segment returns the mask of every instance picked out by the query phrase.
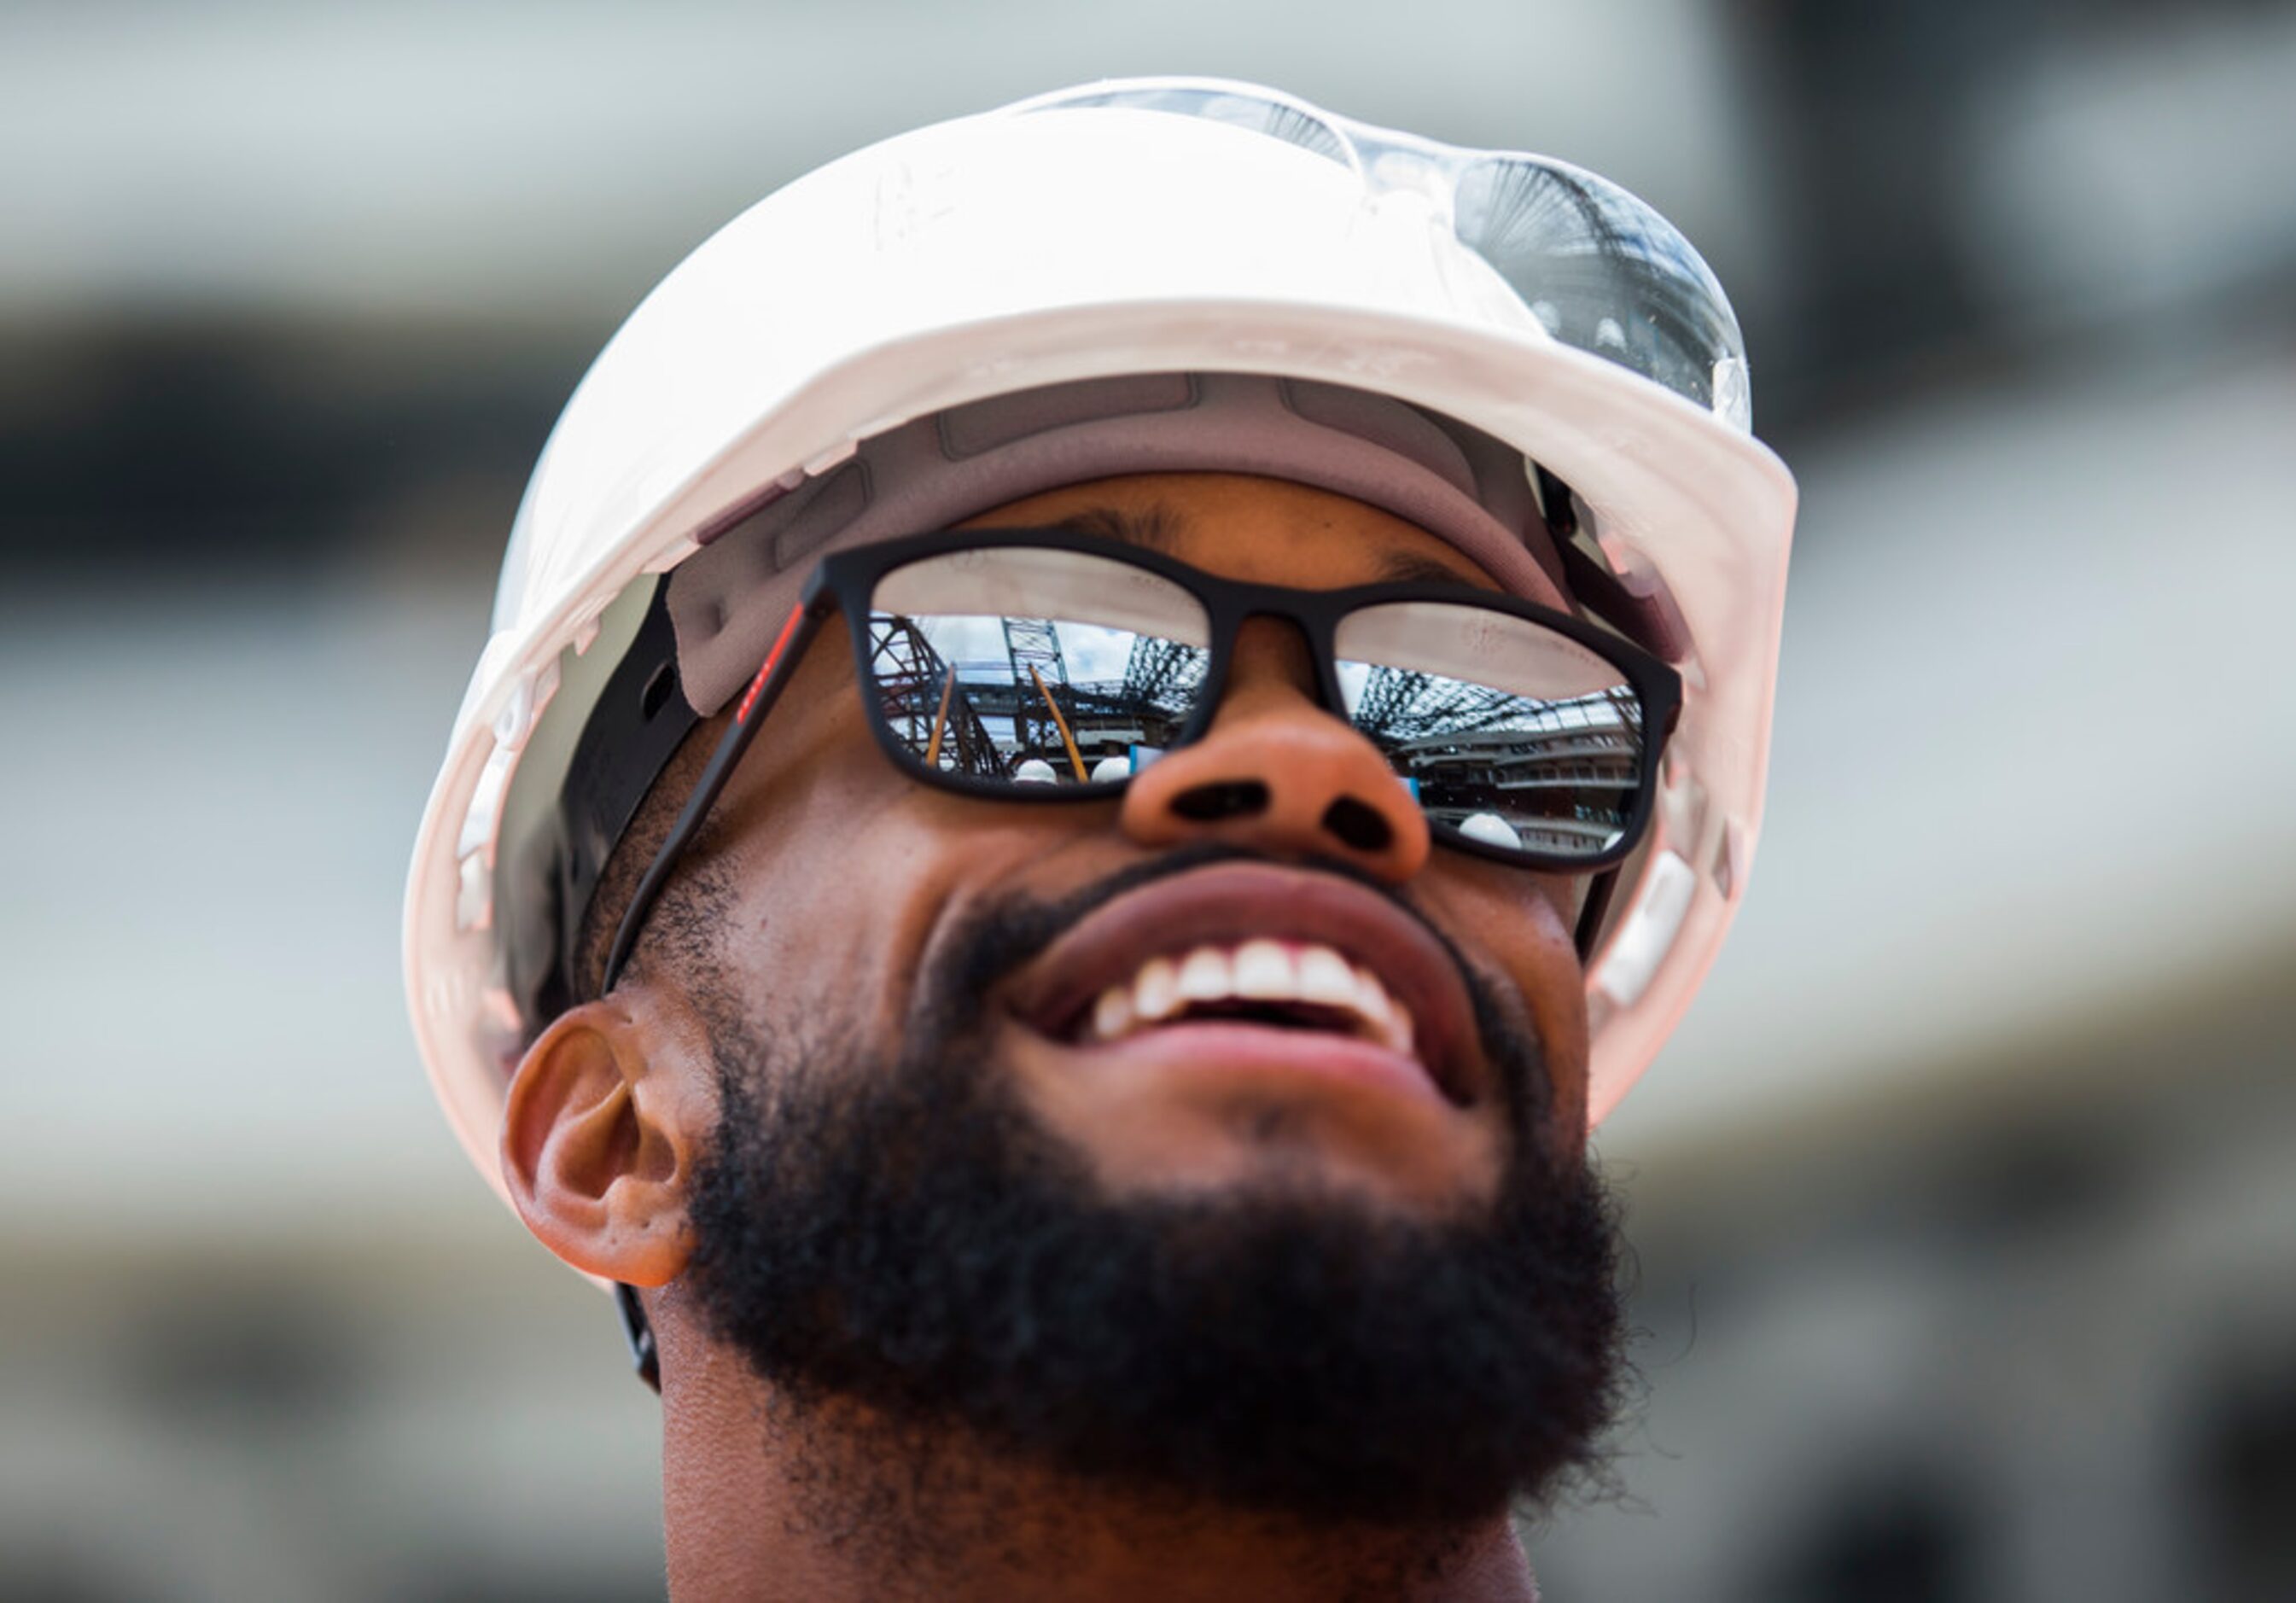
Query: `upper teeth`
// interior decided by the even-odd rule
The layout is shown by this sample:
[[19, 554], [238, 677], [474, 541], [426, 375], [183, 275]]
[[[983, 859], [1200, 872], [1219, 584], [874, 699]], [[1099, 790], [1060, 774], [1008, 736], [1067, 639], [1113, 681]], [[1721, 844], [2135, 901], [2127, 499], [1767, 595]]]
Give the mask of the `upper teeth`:
[[1088, 1040], [1115, 1040], [1172, 1017], [1191, 1004], [1234, 999], [1300, 1002], [1352, 1013], [1365, 1035], [1407, 1056], [1414, 1050], [1414, 1022], [1406, 1007], [1393, 999], [1372, 970], [1353, 965], [1343, 954], [1325, 945], [1254, 939], [1232, 947], [1208, 945], [1145, 961], [1128, 982], [1108, 987], [1096, 1000], [1086, 1030]]

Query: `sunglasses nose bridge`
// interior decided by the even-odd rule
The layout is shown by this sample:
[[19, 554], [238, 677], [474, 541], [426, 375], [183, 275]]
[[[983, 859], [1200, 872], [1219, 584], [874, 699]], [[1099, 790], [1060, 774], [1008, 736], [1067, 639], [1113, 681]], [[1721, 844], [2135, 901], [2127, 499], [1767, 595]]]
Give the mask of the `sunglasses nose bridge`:
[[1312, 626], [1299, 612], [1283, 605], [1259, 602], [1241, 615], [1235, 625], [1225, 680], [1220, 688], [1221, 706], [1212, 709], [1215, 723], [1227, 703], [1239, 696], [1250, 701], [1278, 687], [1289, 687], [1332, 716], [1344, 718], [1343, 709], [1330, 704], [1325, 693], [1324, 671], [1316, 660], [1317, 644]]
[[1398, 884], [1423, 868], [1433, 845], [1426, 818], [1376, 747], [1327, 701], [1311, 625], [1295, 613], [1258, 607], [1237, 621], [1225, 684], [1202, 734], [1133, 777], [1121, 805], [1122, 827], [1147, 845], [1171, 845], [1212, 838], [1275, 853], [1341, 858]]

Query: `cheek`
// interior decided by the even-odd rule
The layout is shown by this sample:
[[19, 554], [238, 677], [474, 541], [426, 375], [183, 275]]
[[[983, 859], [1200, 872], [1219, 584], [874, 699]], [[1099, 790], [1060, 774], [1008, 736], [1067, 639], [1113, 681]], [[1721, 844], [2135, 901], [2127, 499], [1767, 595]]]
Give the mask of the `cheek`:
[[918, 785], [894, 769], [876, 744], [848, 685], [842, 695], [822, 698], [784, 728], [763, 731], [726, 801], [726, 832], [737, 844], [725, 850], [738, 890], [726, 935], [728, 967], [764, 1018], [787, 1028], [859, 1033], [878, 1052], [897, 1047], [931, 941], [979, 897], [1022, 886], [1068, 844], [1093, 832], [1108, 834], [1109, 809], [1000, 807]]
[[1573, 922], [1584, 886], [1569, 877], [1529, 875], [1519, 870], [1474, 861], [1430, 884], [1423, 895], [1430, 912], [1468, 949], [1496, 967], [1524, 1005], [1545, 1056], [1557, 1099], [1555, 1125], [1576, 1140], [1585, 1132], [1589, 1052], [1584, 971], [1573, 939]]
[[875, 783], [865, 766], [832, 760], [806, 763], [801, 780], [772, 785], [755, 806], [742, 810], [738, 845], [726, 852], [739, 892], [725, 944], [729, 967], [760, 1015], [783, 1025], [840, 1032], [857, 1025], [873, 1032], [877, 1011], [891, 1004], [894, 982], [910, 968], [916, 926], [928, 921], [935, 847], [932, 834], [893, 786]]

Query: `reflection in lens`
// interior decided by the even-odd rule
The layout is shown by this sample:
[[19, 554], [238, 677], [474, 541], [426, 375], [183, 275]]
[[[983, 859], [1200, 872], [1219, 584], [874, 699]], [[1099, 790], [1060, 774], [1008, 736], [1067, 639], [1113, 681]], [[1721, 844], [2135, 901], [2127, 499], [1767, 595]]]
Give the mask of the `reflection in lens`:
[[1339, 678], [1349, 717], [1409, 782], [1431, 820], [1480, 843], [1564, 859], [1590, 859], [1618, 844], [1632, 818], [1641, 771], [1644, 738], [1641, 703], [1622, 672], [1597, 653], [1537, 622], [1471, 605], [1444, 603], [1391, 603], [1362, 609], [1341, 621], [1337, 636]]
[[932, 557], [896, 570], [878, 581], [869, 620], [870, 668], [880, 712], [899, 747], [918, 763], [942, 772], [1019, 785], [1115, 785], [1180, 736], [1209, 663], [1209, 624], [1200, 602], [1173, 582], [1128, 563], [1083, 553], [1017, 547], [978, 548]]
[[1461, 834], [1469, 839], [1513, 850], [1520, 850], [1523, 843], [1520, 834], [1504, 819], [1495, 813], [1479, 812], [1465, 817], [1457, 826]]

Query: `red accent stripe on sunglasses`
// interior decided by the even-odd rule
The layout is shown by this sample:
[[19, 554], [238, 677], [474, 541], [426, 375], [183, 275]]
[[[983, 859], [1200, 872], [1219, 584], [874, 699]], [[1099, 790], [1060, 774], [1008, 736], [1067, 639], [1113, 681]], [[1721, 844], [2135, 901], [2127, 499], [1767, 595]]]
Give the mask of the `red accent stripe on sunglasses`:
[[764, 686], [772, 675], [782, 654], [797, 628], [805, 610], [801, 604], [791, 611], [758, 673], [750, 685], [736, 711], [736, 724], [746, 724]]

